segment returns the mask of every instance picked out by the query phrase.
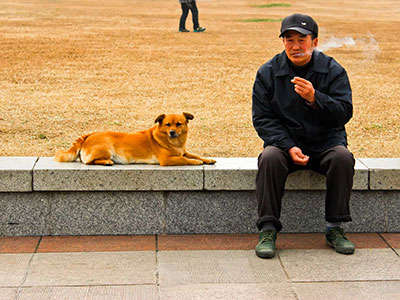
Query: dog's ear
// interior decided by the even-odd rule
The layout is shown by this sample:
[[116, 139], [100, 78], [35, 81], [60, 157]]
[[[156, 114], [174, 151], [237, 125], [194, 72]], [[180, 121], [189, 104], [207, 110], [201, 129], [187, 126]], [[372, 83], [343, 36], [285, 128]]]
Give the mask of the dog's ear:
[[155, 123], [160, 123], [161, 126], [163, 119], [167, 116], [164, 114], [159, 115], [155, 120]]
[[192, 114], [183, 112], [183, 114], [185, 117], [187, 121], [195, 119], [194, 118], [194, 116]]

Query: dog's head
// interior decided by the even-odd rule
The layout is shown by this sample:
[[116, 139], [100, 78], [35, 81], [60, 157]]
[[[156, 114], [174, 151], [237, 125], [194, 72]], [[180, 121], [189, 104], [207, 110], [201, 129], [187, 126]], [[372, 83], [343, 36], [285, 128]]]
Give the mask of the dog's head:
[[170, 138], [174, 139], [180, 137], [188, 132], [188, 122], [194, 118], [192, 114], [183, 112], [185, 113], [179, 114], [167, 114], [169, 115], [161, 114], [156, 118], [155, 123], [159, 123], [158, 127], [158, 131], [166, 135]]

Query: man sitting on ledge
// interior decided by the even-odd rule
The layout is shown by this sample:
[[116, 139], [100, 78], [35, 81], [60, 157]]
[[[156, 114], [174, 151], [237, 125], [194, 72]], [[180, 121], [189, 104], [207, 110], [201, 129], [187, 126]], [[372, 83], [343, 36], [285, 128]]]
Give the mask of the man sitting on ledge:
[[264, 143], [264, 149], [258, 159], [258, 171], [256, 181], [256, 190], [258, 205], [258, 217], [257, 226], [260, 231], [256, 253], [259, 257], [268, 258], [274, 257], [277, 234], [283, 227], [280, 221], [281, 203], [288, 174], [296, 170], [311, 169], [327, 176], [326, 187], [325, 218], [327, 222], [326, 237], [327, 244], [340, 253], [352, 254], [355, 248], [353, 243], [347, 239], [341, 226], [343, 222], [351, 221], [349, 201], [352, 188], [355, 162], [353, 155], [347, 148], [347, 137], [344, 125], [351, 119], [353, 110], [351, 89], [346, 70], [332, 58], [314, 49], [318, 46], [318, 25], [309, 15], [295, 14], [287, 17], [282, 21], [280, 34], [285, 50], [260, 67], [257, 73], [253, 89], [252, 115], [254, 127]]

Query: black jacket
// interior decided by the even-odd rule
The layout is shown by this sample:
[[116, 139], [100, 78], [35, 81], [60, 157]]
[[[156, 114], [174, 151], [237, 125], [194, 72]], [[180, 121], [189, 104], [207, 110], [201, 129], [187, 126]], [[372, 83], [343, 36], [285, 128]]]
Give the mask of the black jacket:
[[299, 147], [305, 153], [319, 153], [338, 145], [347, 146], [347, 137], [344, 125], [351, 119], [353, 110], [352, 101], [352, 93], [346, 70], [332, 58], [318, 51], [313, 52], [312, 65], [304, 78], [312, 83], [315, 90], [316, 105], [312, 107], [299, 95], [294, 90], [294, 85], [290, 80], [295, 76], [289, 64], [284, 50], [259, 68], [253, 88], [252, 117], [254, 126], [258, 134], [264, 142], [264, 146], [271, 145], [287, 150], [295, 146]]

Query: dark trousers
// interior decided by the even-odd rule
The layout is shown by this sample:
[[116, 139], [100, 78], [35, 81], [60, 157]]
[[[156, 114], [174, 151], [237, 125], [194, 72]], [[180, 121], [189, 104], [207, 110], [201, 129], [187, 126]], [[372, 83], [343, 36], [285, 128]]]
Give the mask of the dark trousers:
[[186, 28], [185, 25], [188, 14], [190, 9], [192, 16], [193, 25], [194, 29], [198, 28], [199, 27], [198, 16], [198, 11], [195, 0], [194, 2], [186, 3], [181, 3], [182, 13], [180, 20], [179, 28], [182, 29]]
[[321, 153], [309, 154], [310, 160], [306, 166], [301, 166], [295, 165], [287, 152], [272, 146], [267, 146], [259, 156], [258, 161], [258, 171], [256, 179], [256, 192], [258, 204], [258, 217], [257, 226], [260, 231], [266, 222], [273, 223], [278, 232], [282, 229], [282, 225], [280, 221], [282, 198], [284, 194], [284, 189], [287, 177], [291, 172], [304, 169], [311, 169], [326, 176], [325, 220], [329, 222], [346, 222], [351, 221], [349, 203], [353, 182], [355, 160], [351, 152], [345, 146], [337, 146]]

